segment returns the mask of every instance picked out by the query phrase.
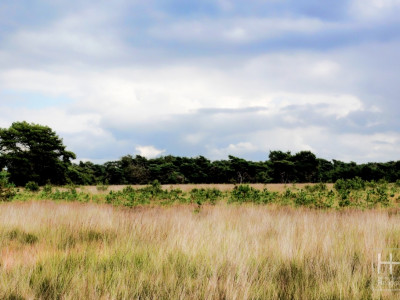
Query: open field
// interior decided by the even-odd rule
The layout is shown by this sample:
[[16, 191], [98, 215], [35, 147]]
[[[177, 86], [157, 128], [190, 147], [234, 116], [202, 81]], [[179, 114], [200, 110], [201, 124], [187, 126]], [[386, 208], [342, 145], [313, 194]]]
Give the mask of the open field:
[[398, 294], [381, 294], [373, 291], [375, 275], [372, 265], [380, 248], [398, 247], [400, 242], [400, 218], [397, 210], [386, 210], [374, 209], [364, 211], [352, 209], [327, 211], [310, 209], [247, 204], [241, 205], [229, 205], [223, 202], [212, 205], [204, 205], [196, 212], [194, 205], [148, 206], [131, 209], [98, 204], [71, 202], [35, 201], [17, 202], [0, 204], [0, 299], [7, 299], [262, 299], [372, 299], [381, 297], [391, 299]]
[[[188, 192], [195, 188], [200, 189], [211, 189], [215, 188], [221, 191], [232, 191], [236, 185], [234, 184], [176, 184], [170, 185], [166, 184], [161, 186], [164, 190], [179, 189], [185, 192]], [[308, 185], [314, 185], [312, 184], [303, 183], [292, 185], [294, 184], [247, 184], [256, 189], [260, 190], [267, 189], [272, 192], [283, 192], [287, 189], [291, 189], [296, 188], [301, 189]], [[129, 185], [111, 185], [107, 187], [107, 190], [100, 190], [95, 186], [83, 186], [79, 188], [79, 191], [92, 193], [95, 194], [102, 194], [107, 193], [110, 191], [121, 191]], [[145, 187], [147, 185], [131, 185], [133, 188], [138, 189]], [[331, 189], [333, 186], [333, 184], [327, 184], [327, 187]]]
[[37, 200], [74, 201], [86, 203], [111, 204], [115, 206], [135, 207], [151, 205], [159, 205], [163, 206], [177, 204], [196, 204], [200, 207], [204, 204], [215, 204], [220, 202], [231, 203], [251, 203], [263, 205], [274, 205], [323, 209], [359, 208], [364, 209], [383, 208], [390, 207], [395, 208], [400, 206], [400, 181], [395, 183], [362, 181], [358, 178], [348, 180], [339, 180], [334, 184], [319, 183], [315, 184], [246, 184], [240, 185], [216, 184], [161, 185], [156, 181], [148, 185], [134, 185], [110, 186], [106, 185], [90, 186], [70, 186], [56, 187], [48, 185], [33, 191], [26, 188], [10, 189], [10, 196], [2, 201], [26, 201]]

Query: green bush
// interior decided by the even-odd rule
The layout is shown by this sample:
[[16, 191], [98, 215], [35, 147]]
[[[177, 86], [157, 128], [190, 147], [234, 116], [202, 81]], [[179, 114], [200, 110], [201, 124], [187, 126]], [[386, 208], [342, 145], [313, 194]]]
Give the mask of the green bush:
[[8, 175], [10, 175], [5, 171], [1, 171], [0, 174], [0, 201], [11, 201], [12, 199], [16, 194], [15, 187], [14, 185], [9, 183], [8, 179]]
[[37, 183], [33, 181], [30, 181], [26, 183], [25, 188], [26, 190], [30, 191], [35, 192], [39, 190], [39, 186], [38, 183]]
[[334, 187], [338, 192], [348, 190], [364, 190], [365, 188], [365, 181], [363, 181], [360, 177], [356, 177], [352, 179], [345, 179], [347, 180], [341, 179], [339, 179], [335, 182]]
[[346, 189], [342, 190], [338, 190], [339, 196], [339, 203], [338, 203], [340, 207], [346, 207], [350, 205], [351, 204], [350, 199], [350, 190]]
[[106, 198], [106, 203], [112, 204], [116, 206], [121, 205], [129, 207], [133, 207], [138, 205], [149, 204], [152, 196], [151, 193], [143, 189], [135, 189], [131, 186], [127, 186], [121, 191], [114, 192], [110, 191]]
[[215, 204], [217, 200], [221, 199], [223, 197], [223, 193], [219, 190], [215, 188], [209, 189], [211, 188], [203, 189], [205, 188], [201, 188], [199, 189], [195, 188], [190, 191], [190, 202], [194, 203], [201, 202], [199, 203], [206, 202], [210, 202], [211, 204]]
[[304, 187], [306, 191], [313, 192], [322, 192], [327, 191], [327, 187], [326, 183], [321, 183], [323, 182], [312, 185], [307, 185]]
[[242, 184], [238, 186], [233, 187], [235, 188], [230, 192], [230, 202], [259, 202], [261, 192], [258, 190], [246, 184]]
[[51, 194], [52, 192], [52, 185], [48, 184], [46, 184], [43, 188], [42, 192], [45, 194]]
[[294, 203], [298, 206], [307, 206], [317, 202], [316, 201], [313, 196], [313, 194], [309, 193], [308, 192], [304, 190], [300, 190], [296, 195], [296, 196], [294, 199]]
[[390, 202], [389, 201], [387, 185], [380, 185], [374, 191], [377, 196], [377, 202], [379, 203], [383, 206], [389, 206]]
[[266, 188], [264, 188], [262, 192], [261, 191], [260, 196], [257, 203], [261, 204], [265, 204], [270, 203], [276, 201], [277, 201], [278, 196], [278, 192], [271, 192]]

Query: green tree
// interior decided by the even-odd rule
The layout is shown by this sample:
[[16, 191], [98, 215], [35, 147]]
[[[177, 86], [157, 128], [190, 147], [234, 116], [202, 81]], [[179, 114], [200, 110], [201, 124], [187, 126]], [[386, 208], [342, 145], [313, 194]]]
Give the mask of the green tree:
[[297, 182], [315, 182], [317, 178], [318, 166], [318, 161], [315, 155], [310, 151], [302, 151], [297, 153], [291, 158], [294, 163], [295, 167], [295, 176]]
[[125, 179], [128, 184], [145, 184], [149, 183], [150, 177], [150, 172], [147, 167], [147, 158], [138, 155], [134, 158], [130, 155], [126, 155], [121, 158], [120, 163], [121, 161], [121, 166]]
[[292, 156], [290, 151], [286, 152], [278, 151], [270, 151], [269, 158], [269, 162], [270, 166], [273, 171], [273, 182], [287, 183], [292, 181], [294, 176], [294, 164], [292, 161], [293, 156]]
[[19, 186], [23, 186], [30, 181], [34, 181], [42, 185], [49, 181], [54, 184], [64, 184], [67, 180], [67, 170], [71, 163], [70, 160], [76, 158], [75, 154], [67, 150], [62, 141], [52, 129], [46, 126], [31, 123], [23, 122], [14, 122], [8, 129], [4, 128], [0, 128], [0, 168], [7, 167], [10, 174], [10, 181]]
[[319, 182], [331, 182], [332, 180], [332, 174], [333, 166], [332, 162], [329, 161], [325, 159], [317, 158], [318, 164], [318, 173], [317, 178]]

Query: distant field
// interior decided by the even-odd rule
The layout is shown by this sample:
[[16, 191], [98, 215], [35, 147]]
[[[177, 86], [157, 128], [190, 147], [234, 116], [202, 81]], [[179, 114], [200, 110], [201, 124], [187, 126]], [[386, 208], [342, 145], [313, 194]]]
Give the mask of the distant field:
[[215, 204], [219, 202], [230, 203], [251, 203], [263, 205], [272, 205], [313, 208], [318, 209], [332, 209], [355, 208], [367, 209], [384, 208], [400, 208], [400, 183], [374, 182], [368, 182], [357, 179], [337, 181], [334, 185], [321, 183], [315, 184], [245, 184], [241, 185], [225, 184], [198, 184], [160, 185], [156, 182], [150, 185], [123, 185], [73, 186], [64, 186], [60, 187], [48, 186], [41, 187], [39, 191], [31, 191], [27, 189], [17, 189], [15, 194], [9, 201], [51, 200], [60, 201], [74, 201], [86, 203], [111, 204], [115, 206], [135, 207], [149, 205], [157, 205], [196, 204], [200, 206], [206, 204]]
[[[195, 188], [216, 188], [222, 191], [232, 191], [236, 184], [174, 184], [170, 185], [166, 185], [162, 185], [162, 189], [173, 189], [178, 188], [185, 192], [187, 192]], [[313, 183], [303, 183], [301, 184], [249, 184], [250, 186], [255, 188], [261, 190], [265, 188], [273, 192], [282, 192], [288, 188], [292, 188], [295, 187], [300, 189], [307, 185], [313, 185]], [[120, 191], [124, 189], [127, 185], [110, 185], [107, 190], [103, 191], [99, 191], [96, 186], [84, 186], [80, 188], [80, 190], [92, 193], [106, 193], [110, 191]], [[137, 188], [142, 188], [146, 185], [131, 185], [132, 187]], [[327, 184], [327, 188], [332, 188], [334, 184]]]
[[70, 202], [41, 201], [0, 203], [0, 299], [369, 299], [392, 299], [399, 294], [374, 292], [375, 274], [373, 267], [377, 251], [382, 248], [398, 247], [400, 242], [400, 219], [397, 211], [375, 209], [367, 210], [347, 209], [343, 211], [256, 205], [232, 205], [222, 202], [212, 205], [205, 204], [198, 211], [192, 204], [178, 204], [171, 206], [139, 207], [132, 209], [101, 204]]

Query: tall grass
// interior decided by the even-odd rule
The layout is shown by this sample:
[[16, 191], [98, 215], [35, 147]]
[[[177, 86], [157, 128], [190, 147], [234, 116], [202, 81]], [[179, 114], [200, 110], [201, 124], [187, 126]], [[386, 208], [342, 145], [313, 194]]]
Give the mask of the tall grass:
[[131, 209], [96, 204], [40, 202], [4, 203], [0, 205], [0, 299], [251, 299], [346, 299], [391, 298], [397, 294], [380, 295], [373, 291], [374, 272], [371, 265], [374, 261], [377, 248], [396, 247], [400, 240], [400, 219], [396, 211], [360, 210], [324, 211], [276, 206], [232, 205], [221, 203], [214, 205], [204, 205], [194, 214], [194, 205], [177, 205], [165, 207], [146, 207]]

